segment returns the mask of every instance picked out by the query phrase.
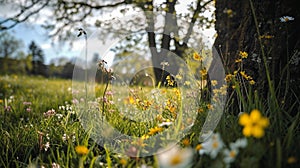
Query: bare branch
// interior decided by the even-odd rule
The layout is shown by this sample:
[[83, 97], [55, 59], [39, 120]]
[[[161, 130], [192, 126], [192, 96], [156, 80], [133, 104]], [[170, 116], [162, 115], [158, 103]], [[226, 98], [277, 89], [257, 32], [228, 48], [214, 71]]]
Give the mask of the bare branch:
[[88, 7], [94, 9], [110, 8], [116, 7], [124, 4], [129, 4], [132, 2], [129, 0], [126, 0], [112, 4], [102, 5], [92, 5], [85, 2], [71, 2], [72, 4], [76, 6], [76, 5], [80, 5], [82, 7]]
[[[61, 0], [52, 5], [55, 7], [57, 7], [56, 11], [63, 12], [55, 19], [58, 21], [62, 20], [66, 20], [69, 21], [69, 25], [71, 23], [75, 23], [81, 21], [87, 17], [87, 15], [91, 14], [92, 10], [98, 10], [104, 8], [111, 8], [116, 7], [120, 5], [127, 4], [131, 3], [131, 0], [126, 0], [119, 2], [111, 4], [101, 5], [94, 5], [90, 4], [87, 2], [69, 2]], [[10, 29], [23, 22], [26, 21], [32, 16], [38, 13], [44, 8], [52, 1], [49, 0], [45, 0], [47, 1], [33, 1], [33, 3], [27, 6], [19, 6], [21, 7], [21, 11], [19, 13], [12, 17], [6, 19], [0, 22], [0, 31]], [[73, 12], [67, 13], [68, 10], [74, 9], [78, 9], [79, 8], [83, 8], [87, 9], [88, 12], [83, 15], [81, 19], [75, 20], [74, 20], [70, 17], [78, 13]], [[32, 9], [40, 4], [42, 2], [44, 2], [39, 8], [27, 14], [26, 13]], [[3, 25], [12, 21], [13, 23], [8, 26]], [[61, 7], [65, 10], [64, 11], [60, 11], [62, 10], [58, 8]], [[63, 30], [61, 29], [67, 24], [64, 24], [62, 28], [59, 28], [59, 30]], [[24, 15], [25, 15], [22, 19], [20, 18]], [[59, 33], [54, 33], [57, 34]]]
[[202, 9], [204, 9], [207, 5], [213, 1], [214, 0], [210, 0], [206, 2], [202, 5], [201, 6], [201, 2], [200, 4], [201, 0], [199, 0], [197, 1], [197, 5], [196, 9], [193, 14], [191, 22], [189, 25], [188, 31], [186, 35], [183, 40], [184, 42], [188, 42], [189, 39], [192, 33], [194, 25], [198, 17], [198, 16]]
[[[40, 1], [33, 2], [31, 5], [23, 7], [21, 5], [21, 11], [19, 13], [12, 17], [6, 19], [0, 22], [0, 31], [6, 30], [10, 29], [14, 27], [18, 24], [23, 22], [29, 19], [29, 17], [30, 17], [36, 14], [41, 10], [48, 5], [49, 1], [50, 0], [46, 0], [44, 4], [37, 9], [31, 12], [26, 15], [25, 15], [23, 19], [21, 19], [19, 18], [29, 10], [35, 6], [37, 6]], [[4, 24], [10, 22], [10, 21], [15, 22], [9, 26], [1, 26]]]

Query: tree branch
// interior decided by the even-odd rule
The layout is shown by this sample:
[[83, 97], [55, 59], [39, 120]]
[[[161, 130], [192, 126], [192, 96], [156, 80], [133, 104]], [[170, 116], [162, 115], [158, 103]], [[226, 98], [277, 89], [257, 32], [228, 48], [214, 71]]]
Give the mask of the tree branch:
[[76, 6], [76, 5], [80, 5], [81, 7], [85, 6], [83, 7], [88, 7], [92, 9], [96, 9], [109, 8], [116, 7], [123, 4], [129, 4], [133, 1], [129, 0], [126, 0], [112, 4], [102, 5], [92, 5], [85, 2], [70, 2], [73, 4]]
[[[48, 0], [42, 5], [42, 6], [26, 15], [23, 19], [19, 19], [22, 15], [32, 8], [37, 5], [40, 1], [36, 1], [36, 2], [31, 4], [31, 5], [24, 7], [21, 6], [22, 9], [21, 10], [18, 14], [12, 17], [6, 19], [0, 22], [0, 31], [6, 30], [10, 29], [14, 27], [18, 24], [23, 22], [29, 19], [31, 16], [36, 14], [45, 7], [47, 6], [50, 1]], [[1, 26], [4, 24], [8, 22], [10, 21], [15, 22], [9, 26]]]
[[200, 2], [202, 1], [200, 0], [197, 1], [197, 5], [196, 9], [193, 14], [191, 22], [189, 25], [188, 31], [186, 35], [183, 40], [186, 44], [187, 43], [192, 33], [194, 25], [197, 19], [199, 14], [203, 8], [205, 8], [208, 4], [212, 2], [214, 0], [210, 0], [206, 2], [205, 2], [202, 6]]

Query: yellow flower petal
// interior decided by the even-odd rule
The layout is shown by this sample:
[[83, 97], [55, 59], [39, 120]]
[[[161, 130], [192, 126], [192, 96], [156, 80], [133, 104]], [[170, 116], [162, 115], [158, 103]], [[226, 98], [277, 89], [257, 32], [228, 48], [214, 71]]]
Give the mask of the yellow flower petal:
[[262, 127], [258, 126], [254, 126], [252, 129], [252, 133], [254, 137], [259, 138], [263, 137], [264, 135], [264, 131]]
[[249, 115], [247, 113], [243, 113], [240, 117], [239, 120], [239, 124], [245, 126], [251, 124], [251, 121]]
[[250, 116], [251, 120], [254, 122], [258, 122], [261, 118], [261, 114], [259, 110], [255, 109], [251, 111]]
[[245, 126], [247, 127], [244, 127], [243, 131], [243, 135], [247, 137], [251, 136], [251, 130], [252, 130], [250, 126]]
[[269, 126], [269, 119], [264, 117], [262, 118], [261, 118], [260, 122], [258, 124], [262, 127], [264, 128]]

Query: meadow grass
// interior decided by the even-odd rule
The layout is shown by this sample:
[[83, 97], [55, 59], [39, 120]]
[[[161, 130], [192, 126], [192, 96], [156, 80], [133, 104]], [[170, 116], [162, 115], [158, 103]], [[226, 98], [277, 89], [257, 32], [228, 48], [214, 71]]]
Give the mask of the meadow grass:
[[[192, 114], [180, 112], [182, 105], [179, 97], [173, 95], [184, 93], [172, 88], [163, 88], [155, 90], [149, 87], [137, 87], [127, 88], [122, 91], [122, 87], [114, 86], [109, 86], [103, 98], [105, 85], [96, 85], [94, 103], [90, 104], [88, 114], [80, 105], [80, 98], [85, 96], [74, 97], [74, 89], [70, 80], [48, 79], [38, 77], [16, 76], [0, 76], [0, 116], [1, 120], [0, 129], [1, 133], [0, 140], [0, 167], [25, 167], [29, 166], [38, 167], [53, 167], [57, 166], [64, 167], [139, 167], [143, 166], [154, 167], [164, 164], [160, 159], [160, 155], [138, 157], [137, 151], [148, 152], [154, 149], [163, 148], [168, 145], [164, 138], [169, 136], [170, 140], [178, 141], [179, 145], [185, 149], [191, 149], [191, 154], [188, 165], [194, 167], [225, 167], [229, 165], [233, 167], [296, 167], [299, 157], [299, 124], [300, 114], [290, 111], [300, 104], [297, 99], [291, 108], [286, 109], [283, 102], [277, 103], [272, 95], [267, 99], [261, 97], [256, 91], [252, 89], [252, 85], [242, 82], [242, 75], [234, 74], [237, 76], [230, 80], [231, 86], [235, 88], [233, 94], [237, 94], [240, 102], [237, 108], [229, 105], [234, 101], [230, 94], [222, 117], [215, 132], [221, 135], [217, 142], [223, 145], [215, 155], [212, 154], [213, 148], [209, 153], [206, 142], [199, 141], [200, 132], [210, 110], [214, 105], [199, 99], [192, 109], [197, 111]], [[239, 124], [241, 119], [237, 114], [248, 114], [254, 109], [258, 109], [261, 115], [268, 118], [269, 123], [263, 134], [258, 136], [246, 135], [243, 131], [243, 125]], [[128, 143], [119, 143], [130, 139], [116, 137], [111, 144], [100, 145], [102, 139], [105, 143], [105, 138], [110, 138], [109, 131], [98, 119], [105, 119], [105, 121], [123, 134], [134, 138]], [[231, 148], [236, 140], [246, 137], [247, 145], [237, 151], [235, 155], [231, 155], [233, 160], [229, 162], [225, 151]], [[158, 90], [161, 97], [157, 100], [146, 95]], [[175, 132], [193, 124], [191, 128], [178, 137]], [[114, 145], [122, 150], [125, 154], [112, 151]], [[172, 126], [160, 127], [159, 124], [169, 122]], [[169, 163], [181, 163], [177, 159], [171, 158]], [[159, 135], [154, 141], [148, 140], [155, 135]], [[182, 121], [177, 120], [180, 116], [186, 119]], [[99, 133], [105, 136], [95, 138]], [[152, 119], [144, 122], [145, 118]], [[222, 94], [221, 89], [217, 92]], [[189, 119], [195, 121], [190, 123]]]

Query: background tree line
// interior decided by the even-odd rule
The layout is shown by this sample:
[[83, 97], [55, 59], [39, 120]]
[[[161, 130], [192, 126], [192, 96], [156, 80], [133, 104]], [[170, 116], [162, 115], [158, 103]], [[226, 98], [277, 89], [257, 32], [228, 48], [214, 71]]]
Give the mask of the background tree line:
[[45, 56], [44, 52], [41, 48], [36, 42], [32, 41], [30, 43], [27, 47], [27, 52], [23, 51], [24, 45], [23, 41], [19, 40], [8, 32], [2, 32], [0, 35], [0, 74], [3, 75], [13, 74], [26, 75], [31, 75], [49, 77], [56, 77], [60, 78], [71, 79], [73, 74], [73, 70], [75, 65], [75, 61], [73, 61], [65, 57], [59, 57], [50, 61], [49, 65], [45, 65]]

